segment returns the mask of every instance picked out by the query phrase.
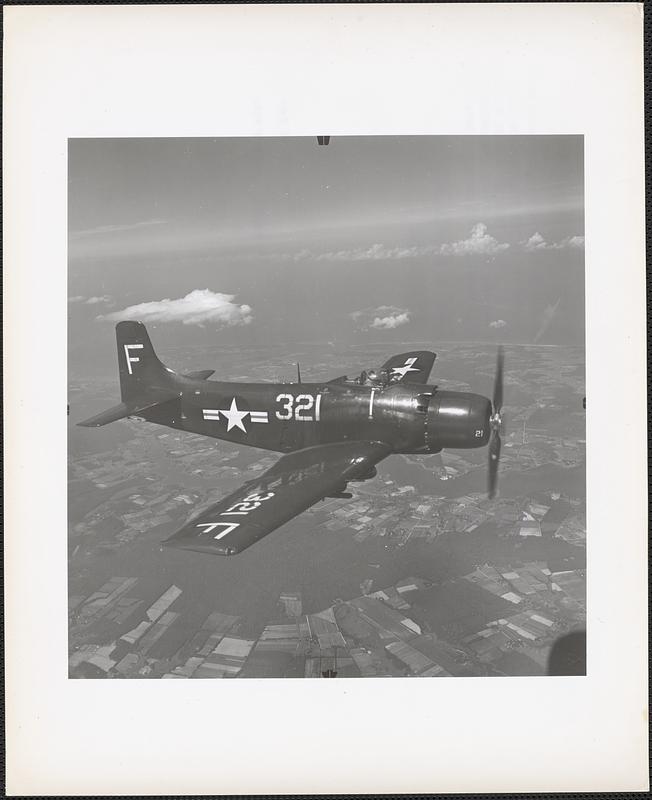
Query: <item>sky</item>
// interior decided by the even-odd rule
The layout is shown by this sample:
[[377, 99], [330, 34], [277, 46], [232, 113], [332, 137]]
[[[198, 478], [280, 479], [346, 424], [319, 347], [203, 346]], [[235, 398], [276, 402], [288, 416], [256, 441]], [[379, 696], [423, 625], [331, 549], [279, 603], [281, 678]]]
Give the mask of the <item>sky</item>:
[[316, 137], [184, 139], [74, 139], [69, 141], [69, 364], [74, 372], [102, 363], [108, 351], [113, 369], [113, 326], [119, 319], [139, 319], [148, 324], [157, 343], [206, 346], [335, 341], [343, 345], [387, 341], [389, 354], [403, 342], [472, 341], [584, 345], [584, 214], [583, 139], [579, 136], [332, 137], [329, 146], [318, 146]]

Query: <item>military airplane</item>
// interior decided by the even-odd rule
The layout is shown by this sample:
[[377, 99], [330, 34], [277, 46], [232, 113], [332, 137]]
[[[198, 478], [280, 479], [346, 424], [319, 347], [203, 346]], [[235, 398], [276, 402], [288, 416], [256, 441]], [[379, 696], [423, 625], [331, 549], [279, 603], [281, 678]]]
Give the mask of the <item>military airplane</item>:
[[349, 498], [348, 483], [374, 478], [377, 464], [391, 454], [432, 454], [447, 448], [476, 448], [489, 444], [488, 493], [491, 498], [495, 493], [501, 444], [503, 388], [503, 350], [499, 348], [492, 401], [477, 394], [442, 390], [427, 382], [437, 354], [427, 351], [412, 351], [393, 356], [380, 369], [365, 371], [354, 377], [341, 376], [325, 381], [292, 383], [241, 383], [210, 380], [214, 369], [178, 374], [162, 364], [155, 353], [144, 324], [134, 321], [121, 321], [116, 327], [121, 403], [79, 424], [86, 427], [96, 427], [130, 417], [235, 443], [284, 453], [270, 469], [188, 522], [162, 545], [220, 555], [235, 555], [326, 497]]

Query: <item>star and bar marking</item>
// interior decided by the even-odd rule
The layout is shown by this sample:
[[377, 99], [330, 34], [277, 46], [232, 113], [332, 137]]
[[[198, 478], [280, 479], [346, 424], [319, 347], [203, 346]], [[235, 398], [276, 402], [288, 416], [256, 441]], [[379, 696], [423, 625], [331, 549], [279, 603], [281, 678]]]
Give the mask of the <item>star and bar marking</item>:
[[204, 421], [217, 420], [221, 417], [227, 420], [227, 432], [236, 427], [246, 433], [247, 433], [244, 423], [245, 418], [249, 415], [249, 421], [253, 423], [268, 423], [268, 411], [260, 411], [240, 410], [237, 406], [236, 398], [233, 398], [229, 409], [202, 409]]

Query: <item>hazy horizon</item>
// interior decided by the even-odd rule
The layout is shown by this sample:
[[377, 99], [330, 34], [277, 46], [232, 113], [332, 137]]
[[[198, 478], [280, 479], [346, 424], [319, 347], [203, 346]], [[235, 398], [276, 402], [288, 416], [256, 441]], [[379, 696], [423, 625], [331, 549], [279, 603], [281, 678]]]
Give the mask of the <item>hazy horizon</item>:
[[328, 146], [317, 146], [316, 137], [193, 139], [75, 139], [69, 141], [69, 364], [72, 372], [114, 370], [114, 321], [129, 317], [146, 321], [158, 348], [190, 345], [207, 347], [330, 342], [342, 347], [387, 342], [389, 352], [399, 342], [463, 342], [584, 345], [584, 245], [583, 140], [581, 136], [462, 136], [372, 137], [334, 137]]

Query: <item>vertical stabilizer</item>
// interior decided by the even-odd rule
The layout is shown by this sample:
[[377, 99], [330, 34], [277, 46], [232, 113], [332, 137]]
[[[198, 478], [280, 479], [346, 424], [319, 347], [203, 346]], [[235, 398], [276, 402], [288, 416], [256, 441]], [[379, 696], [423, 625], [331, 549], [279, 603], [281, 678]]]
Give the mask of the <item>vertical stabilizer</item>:
[[156, 355], [144, 324], [133, 321], [123, 321], [116, 324], [116, 331], [121, 397], [123, 403], [132, 403], [148, 396], [153, 390], [170, 388], [173, 382], [174, 374], [163, 365]]

